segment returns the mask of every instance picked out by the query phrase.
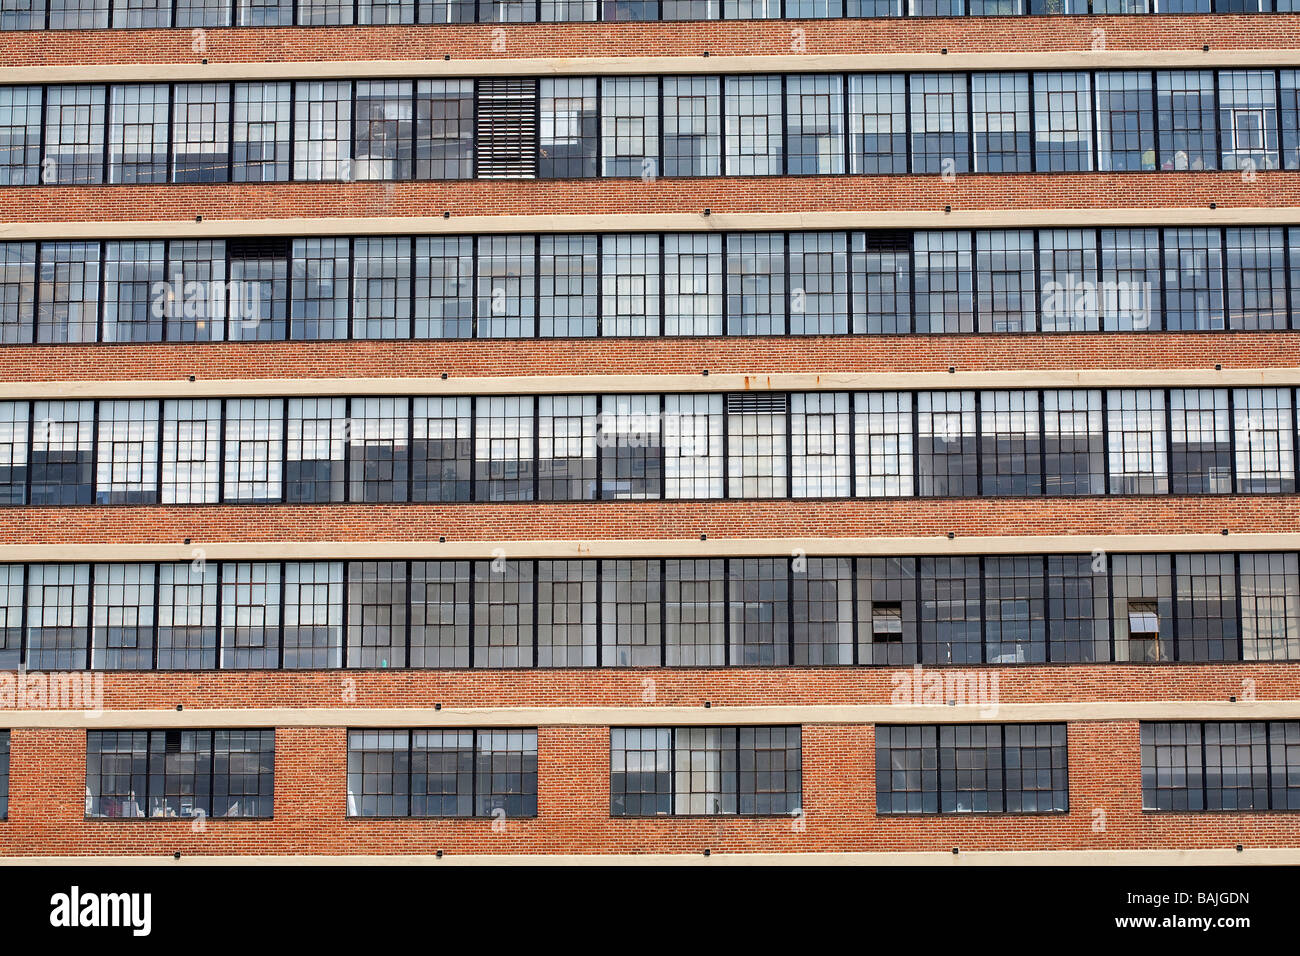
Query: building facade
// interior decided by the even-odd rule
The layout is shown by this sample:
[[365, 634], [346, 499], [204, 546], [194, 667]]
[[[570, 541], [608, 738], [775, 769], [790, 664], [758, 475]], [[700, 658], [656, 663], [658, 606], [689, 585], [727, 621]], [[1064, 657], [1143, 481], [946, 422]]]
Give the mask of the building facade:
[[1294, 861], [1300, 854], [1300, 505], [1300, 13], [1286, 0], [467, 0], [168, 0], [3, 0], [0, 35], [0, 855], [31, 858], [438, 858], [923, 861]]

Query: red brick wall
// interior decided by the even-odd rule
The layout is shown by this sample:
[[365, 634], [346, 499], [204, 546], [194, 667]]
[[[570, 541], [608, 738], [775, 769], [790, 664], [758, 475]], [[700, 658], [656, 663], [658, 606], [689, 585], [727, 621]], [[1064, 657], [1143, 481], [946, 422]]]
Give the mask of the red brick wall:
[[413, 59], [509, 59], [529, 57], [612, 56], [777, 55], [795, 54], [793, 30], [802, 30], [803, 52], [810, 54], [939, 52], [1070, 51], [1093, 49], [1095, 30], [1103, 28], [1108, 51], [1163, 49], [1200, 51], [1205, 43], [1215, 51], [1242, 49], [1293, 49], [1300, 26], [1300, 15], [1274, 15], [1001, 17], [664, 23], [552, 24], [505, 24], [206, 30], [206, 51], [194, 51], [190, 29], [32, 32], [0, 34], [0, 66], [177, 62], [197, 63], [205, 56], [213, 63], [233, 62]]
[[[75, 730], [14, 730], [9, 821], [0, 823], [5, 852], [14, 855], [326, 854], [475, 853], [809, 852], [871, 850], [949, 850], [1109, 849], [1294, 846], [1300, 838], [1300, 813], [1167, 814], [1142, 813], [1137, 722], [1073, 723], [1069, 729], [1070, 813], [1061, 815], [983, 815], [904, 818], [875, 816], [874, 729], [871, 725], [806, 725], [803, 729], [804, 821], [787, 818], [693, 818], [617, 819], [609, 817], [608, 728], [543, 727], [538, 730], [539, 814], [535, 819], [510, 820], [496, 833], [490, 820], [362, 820], [345, 818], [346, 738], [343, 728], [294, 728], [277, 730], [274, 820], [207, 820], [203, 832], [195, 832], [190, 821], [138, 820], [114, 822], [84, 820], [84, 731]], [[1104, 811], [1104, 829], [1095, 829], [1096, 810]]]

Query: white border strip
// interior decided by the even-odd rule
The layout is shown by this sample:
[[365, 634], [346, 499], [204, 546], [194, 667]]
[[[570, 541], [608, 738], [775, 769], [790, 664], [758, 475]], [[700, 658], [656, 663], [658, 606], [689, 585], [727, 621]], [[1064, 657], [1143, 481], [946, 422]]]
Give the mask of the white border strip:
[[[1099, 534], [932, 536], [717, 538], [561, 540], [455, 540], [371, 541], [209, 542], [193, 536], [188, 543], [65, 543], [0, 545], [0, 562], [36, 562], [193, 561], [200, 550], [204, 560], [440, 560], [457, 559], [604, 558], [788, 556], [800, 551], [809, 556], [918, 556], [1113, 553], [1279, 551], [1300, 550], [1300, 531], [1284, 532], [1132, 534]], [[842, 504], [870, 505], [875, 499], [849, 499]], [[707, 535], [708, 517], [698, 519]], [[916, 502], [922, 499], [890, 499]], [[477, 505], [467, 505], [470, 514]]]
[[[944, 197], [936, 192], [934, 210], [874, 210], [741, 213], [714, 212], [682, 213], [619, 213], [536, 215], [441, 215], [398, 217], [297, 217], [249, 219], [210, 218], [202, 198], [193, 199], [193, 212], [204, 220], [113, 220], [0, 222], [0, 240], [158, 238], [279, 237], [338, 235], [476, 234], [611, 232], [689, 232], [882, 229], [933, 229], [1163, 226], [1286, 225], [1300, 224], [1300, 206], [1219, 206], [1173, 207], [1033, 208], [959, 209], [944, 212]], [[456, 184], [431, 181], [415, 183], [287, 183], [250, 185], [287, 188], [395, 186], [431, 190], [430, 203], [440, 187], [448, 188], [451, 198], [444, 200], [451, 212]], [[1186, 190], [1215, 194], [1220, 181], [1189, 178]], [[511, 184], [545, 185], [550, 180], [510, 180]], [[593, 179], [585, 182], [604, 182], [618, 190], [626, 181]], [[1259, 186], [1266, 188], [1271, 172], [1263, 172]]]
[[934, 52], [753, 55], [628, 56], [359, 60], [256, 62], [251, 61], [215, 62], [215, 54], [208, 54], [209, 62], [137, 63], [0, 67], [0, 83], [205, 82], [233, 80], [535, 76], [637, 75], [992, 70], [1051, 70], [1288, 67], [1300, 66], [1300, 49], [1127, 50], [1019, 51], [940, 53], [936, 41]]
[[[874, 391], [900, 389], [1102, 388], [1219, 387], [1287, 387], [1300, 385], [1300, 367], [1291, 368], [1051, 369], [966, 370], [922, 372], [735, 373], [682, 374], [503, 376], [437, 377], [441, 372], [432, 361], [426, 377], [392, 378], [277, 378], [259, 379], [20, 381], [0, 381], [0, 400], [39, 399], [270, 397], [337, 395], [366, 396], [618, 393], [705, 393], [759, 391]], [[201, 344], [193, 354], [201, 356]]]

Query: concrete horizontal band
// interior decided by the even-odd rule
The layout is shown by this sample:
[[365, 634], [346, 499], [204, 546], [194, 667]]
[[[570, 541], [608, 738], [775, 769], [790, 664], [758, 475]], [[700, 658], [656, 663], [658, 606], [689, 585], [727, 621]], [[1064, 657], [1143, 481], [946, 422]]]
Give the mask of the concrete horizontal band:
[[35, 399], [102, 399], [261, 397], [487, 395], [694, 393], [786, 391], [849, 391], [1052, 388], [1285, 387], [1300, 385], [1300, 368], [1278, 368], [1061, 370], [1013, 369], [992, 371], [956, 370], [952, 372], [869, 372], [736, 374], [615, 374], [438, 378], [438, 369], [430, 368], [428, 378], [350, 378], [154, 380], [0, 381], [0, 400]]
[[[1300, 719], [1300, 700], [1231, 701], [1221, 700], [1137, 701], [1130, 700], [940, 706], [919, 706], [884, 704], [852, 705], [670, 706], [443, 707], [403, 708], [332, 707], [328, 708], [192, 708], [184, 710], [0, 710], [0, 728], [122, 729], [342, 727], [361, 728], [442, 727], [579, 727], [765, 725], [837, 725], [1221, 720], [1248, 721]], [[901, 665], [897, 670], [910, 678], [912, 669]], [[340, 681], [347, 677], [347, 671], [339, 671]]]
[[[1300, 207], [1282, 206], [1157, 207], [1026, 209], [1012, 208], [943, 210], [937, 193], [935, 210], [790, 211], [767, 213], [624, 213], [572, 215], [508, 215], [377, 217], [297, 217], [244, 219], [120, 220], [0, 222], [0, 240], [187, 239], [234, 237], [291, 237], [350, 235], [565, 233], [594, 232], [695, 232], [881, 229], [1061, 228], [1074, 227], [1300, 225]], [[528, 181], [544, 188], [547, 180], [508, 180], [513, 189]], [[255, 195], [260, 183], [238, 185]], [[1213, 190], [1213, 182], [1199, 188]], [[196, 200], [196, 214], [203, 211]]]
[[520, 559], [788, 556], [800, 552], [809, 556], [921, 556], [1126, 553], [1275, 551], [1300, 550], [1300, 531], [1231, 534], [1187, 533], [1159, 534], [1101, 534], [972, 536], [918, 536], [771, 538], [650, 539], [451, 541], [424, 540], [402, 541], [208, 542], [140, 544], [94, 543], [16, 544], [0, 545], [0, 562], [79, 562], [190, 561], [200, 558], [209, 561], [415, 560]]
[[42, 83], [199, 82], [234, 80], [335, 79], [346, 78], [427, 78], [525, 76], [579, 76], [985, 70], [1038, 70], [1248, 68], [1300, 66], [1300, 49], [1256, 49], [1094, 50], [1087, 48], [1088, 37], [1081, 35], [1078, 51], [1016, 52], [889, 53], [686, 56], [617, 56], [459, 59], [220, 62], [206, 53], [208, 62], [172, 63], [143, 63], [19, 66], [0, 68], [0, 84]]

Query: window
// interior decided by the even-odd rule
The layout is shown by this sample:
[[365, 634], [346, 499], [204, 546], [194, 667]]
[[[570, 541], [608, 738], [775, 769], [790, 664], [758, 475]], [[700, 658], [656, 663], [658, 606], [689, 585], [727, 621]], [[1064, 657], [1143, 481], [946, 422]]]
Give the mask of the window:
[[1224, 389], [1172, 389], [1170, 393], [1170, 440], [1171, 489], [1174, 494], [1197, 494], [1230, 493], [1232, 489], [1232, 440], [1229, 422], [1228, 391]]
[[860, 496], [881, 497], [911, 496], [914, 492], [914, 461], [912, 393], [903, 392], [854, 393], [854, 434], [856, 494]]
[[917, 466], [919, 494], [927, 496], [978, 496], [978, 486], [975, 393], [971, 391], [959, 392], [917, 392], [918, 437]]
[[407, 81], [388, 80], [384, 81], [357, 81], [355, 95], [355, 178], [361, 180], [406, 180], [413, 176], [413, 110], [414, 85]]
[[542, 560], [537, 563], [537, 667], [594, 667], [597, 661], [596, 584], [597, 563], [593, 561]]
[[155, 611], [155, 566], [151, 564], [130, 564], [113, 563], [96, 565], [94, 577], [94, 610], [91, 665], [97, 669], [120, 670], [149, 669], [153, 667]]
[[1237, 483], [1236, 491], [1240, 493], [1283, 493], [1295, 491], [1296, 483], [1292, 402], [1290, 389], [1235, 389], [1233, 393], [1233, 421]]
[[284, 460], [284, 401], [280, 399], [227, 399], [226, 406], [223, 489], [225, 502], [251, 502], [280, 500], [282, 495], [282, 464]]
[[449, 398], [413, 398], [412, 473], [411, 501], [468, 501], [471, 497], [473, 456], [471, 399], [467, 397]]
[[[40, 30], [45, 26], [46, 14], [46, 4], [37, 0], [10, 0], [0, 11], [0, 30]], [[7, 795], [7, 783], [3, 794]]]
[[660, 397], [656, 395], [608, 395], [601, 397], [601, 412], [597, 425], [596, 446], [600, 461], [600, 479], [599, 498], [624, 500], [656, 498], [662, 497], [664, 448], [661, 432]]
[[352, 561], [347, 563], [347, 660], [350, 667], [377, 668], [402, 667], [406, 665], [407, 579], [407, 566], [405, 562], [377, 561]]
[[[293, 179], [298, 180], [350, 180], [355, 178], [351, 152], [352, 130], [352, 81], [307, 81], [295, 83], [293, 135]], [[311, 22], [308, 18], [307, 0], [303, 0], [304, 6], [299, 9], [300, 22], [306, 24]]]
[[470, 662], [470, 563], [466, 561], [417, 561], [410, 564], [410, 663], [412, 667], [468, 667]]
[[601, 98], [602, 147], [602, 175], [652, 179], [659, 174], [659, 88], [657, 78], [619, 77], [602, 79]]
[[535, 333], [535, 236], [493, 236], [485, 235], [478, 238], [478, 320], [477, 335], [481, 338], [510, 338], [533, 337]]
[[787, 240], [790, 270], [790, 334], [846, 334], [848, 330], [848, 287], [847, 234], [838, 232], [790, 233]]
[[495, 558], [490, 561], [474, 561], [473, 662], [475, 667], [507, 668], [536, 666], [534, 650], [534, 562]]
[[727, 610], [724, 593], [727, 586], [724, 560], [667, 559], [664, 563], [664, 629], [667, 666], [723, 666], [726, 661], [725, 623]]
[[778, 233], [753, 233], [749, 234], [731, 234], [726, 237], [726, 299], [727, 335], [778, 335], [786, 333], [785, 235]]
[[788, 443], [788, 397], [780, 393], [744, 393], [726, 395], [728, 457], [727, 462], [728, 498], [782, 498], [788, 495], [787, 467]]
[[7, 819], [9, 806], [10, 750], [10, 731], [6, 730], [0, 733], [0, 819]]
[[234, 87], [232, 177], [234, 182], [264, 182], [285, 181], [289, 179], [291, 87], [288, 82], [276, 83], [237, 83]]
[[[45, 155], [42, 159], [43, 173], [41, 182], [64, 184], [98, 184], [104, 182], [105, 166], [106, 86], [59, 86], [47, 87], [45, 126]], [[51, 29], [57, 28], [58, 10], [51, 9]]]
[[1227, 228], [1226, 233], [1227, 314], [1226, 323], [1230, 329], [1286, 329], [1289, 325], [1287, 310], [1287, 285], [1283, 230], [1279, 228]]
[[36, 318], [36, 342], [92, 342], [97, 340], [100, 291], [100, 242], [42, 242], [40, 246], [40, 266], [39, 305]]
[[1115, 659], [1119, 661], [1154, 662], [1173, 660], [1173, 600], [1170, 555], [1119, 555], [1110, 557], [1113, 589]]
[[1169, 490], [1166, 425], [1163, 391], [1127, 389], [1106, 392], [1109, 489], [1111, 494], [1167, 494]]
[[189, 504], [214, 503], [219, 500], [221, 401], [217, 399], [204, 400], [166, 400], [163, 404], [162, 466], [162, 503], [167, 504]]
[[1177, 623], [1177, 659], [1181, 661], [1212, 661], [1239, 660], [1238, 639], [1237, 590], [1235, 582], [1235, 556], [1231, 554], [1178, 554], [1173, 557], [1176, 575], [1175, 592]]
[[975, 172], [1009, 173], [1030, 171], [1032, 159], [1030, 147], [1029, 116], [1029, 75], [1025, 73], [982, 73], [971, 73], [971, 99], [973, 122]]
[[1219, 168], [1219, 147], [1216, 141], [1215, 84], [1213, 71], [1161, 71], [1156, 73], [1156, 102], [1159, 148], [1158, 165], [1163, 170], [1198, 170]]
[[411, 279], [411, 239], [404, 237], [354, 238], [352, 259], [353, 271], [353, 313], [352, 338], [405, 339], [410, 337]]
[[79, 670], [88, 667], [91, 564], [34, 564], [28, 566], [27, 605], [26, 665], [31, 671], [54, 670]]
[[792, 452], [791, 497], [847, 497], [851, 495], [850, 393], [807, 393], [790, 395]]
[[728, 561], [728, 582], [729, 664], [737, 666], [788, 665], [790, 661], [789, 586], [789, 559], [733, 558]]
[[1140, 740], [1142, 765], [1143, 809], [1170, 811], [1257, 811], [1295, 808], [1298, 788], [1295, 783], [1294, 756], [1300, 723], [1272, 722], [1140, 723]]
[[666, 335], [721, 335], [723, 331], [722, 248], [723, 236], [715, 234], [670, 234], [664, 236], [664, 330]]
[[[474, 268], [473, 237], [416, 237], [414, 274], [415, 288], [415, 337], [421, 339], [454, 338], [470, 338], [473, 334], [474, 303], [473, 280]], [[543, 304], [548, 301], [543, 293]]]
[[625, 336], [659, 335], [661, 261], [658, 235], [614, 234], [604, 236], [601, 242], [602, 293], [601, 306], [602, 334]]
[[414, 113], [414, 176], [418, 179], [451, 180], [472, 178], [474, 166], [474, 104], [472, 80], [421, 80], [416, 83]]
[[190, 183], [227, 182], [230, 174], [230, 114], [231, 88], [229, 84], [178, 84], [175, 88], [172, 125], [172, 181]]
[[1098, 266], [1099, 240], [1096, 230], [1074, 229], [1045, 229], [1037, 232], [1041, 325], [1042, 331], [1095, 331], [1100, 328], [1100, 298]]
[[351, 398], [351, 428], [348, 439], [349, 470], [349, 500], [356, 502], [399, 502], [409, 500], [410, 434], [409, 401], [406, 397]]
[[348, 817], [532, 817], [537, 815], [537, 730], [448, 730], [348, 731]]
[[472, 23], [475, 19], [476, 4], [471, 0], [418, 0], [418, 22], [422, 24], [439, 23]]
[[0, 243], [0, 344], [24, 344], [34, 340], [35, 319], [36, 269], [37, 243]]
[[1068, 811], [1067, 733], [1065, 724], [987, 724], [983, 725], [929, 725], [901, 726], [877, 725], [876, 734], [877, 814], [985, 813], [1039, 813]]
[[724, 78], [724, 105], [726, 148], [725, 175], [781, 175], [783, 171], [782, 77], [748, 76], [729, 76]]
[[973, 282], [970, 234], [965, 232], [922, 232], [913, 234], [914, 262], [914, 290], [916, 331], [920, 333], [975, 332]]
[[281, 610], [281, 583], [282, 569], [280, 564], [239, 562], [222, 564], [220, 571], [221, 579], [221, 669], [267, 669], [279, 666]]
[[1037, 329], [1034, 248], [1035, 236], [1032, 230], [1009, 230], [983, 231], [976, 232], [976, 284], [979, 291], [977, 305], [979, 316], [979, 332], [1031, 332]]
[[1050, 660], [1054, 662], [1085, 662], [1106, 661], [1110, 659], [1107, 559], [1103, 556], [1054, 555], [1046, 557], [1048, 627]]
[[968, 123], [967, 74], [915, 74], [910, 77], [910, 92], [912, 171], [916, 173], [935, 173], [949, 175], [969, 172], [971, 147]]
[[1163, 311], [1160, 256], [1160, 232], [1154, 229], [1131, 229], [1115, 230], [1103, 229], [1100, 234], [1101, 278], [1100, 302], [1103, 328], [1107, 331], [1140, 331], [1160, 328]]
[[159, 402], [140, 401], [104, 401], [99, 403], [96, 475], [96, 504], [150, 504], [158, 502], [159, 458]]
[[485, 396], [477, 399], [474, 459], [475, 498], [479, 500], [498, 501], [533, 500], [535, 473], [534, 428], [534, 397]]
[[835, 75], [794, 75], [785, 78], [788, 168], [788, 175], [812, 175], [841, 174], [845, 171], [844, 106], [842, 77]]
[[901, 74], [849, 75], [849, 171], [854, 174], [882, 174], [907, 172], [908, 150], [906, 139], [906, 116], [905, 77]]
[[38, 86], [9, 86], [0, 88], [0, 186], [17, 185], [34, 185], [44, 181], [41, 172], [41, 108], [42, 88]]
[[93, 436], [95, 405], [93, 401], [39, 401], [34, 403], [30, 460], [30, 505], [91, 505], [94, 473]]
[[665, 462], [665, 497], [670, 499], [681, 498], [723, 498], [723, 396], [718, 394], [664, 395], [663, 439]]
[[1098, 168], [1103, 171], [1155, 170], [1156, 166], [1155, 117], [1152, 77], [1150, 73], [1134, 71], [1105, 71], [1097, 74]]
[[231, 3], [227, 0], [176, 0], [175, 13], [175, 26], [180, 28], [231, 26]]
[[[545, 235], [540, 238], [540, 337], [593, 336], [597, 335], [597, 309], [598, 237], [594, 235]], [[607, 288], [612, 286], [616, 296], [621, 284], [625, 294], [630, 292], [631, 277], [615, 276], [612, 282], [606, 281]], [[631, 304], [620, 301], [615, 304], [615, 311]], [[639, 278], [642, 284], [642, 300], [646, 279], [643, 273]], [[620, 325], [616, 314], [611, 326]], [[643, 314], [640, 319], [643, 328], [646, 318]], [[652, 305], [657, 315], [657, 300]]]
[[662, 636], [663, 584], [660, 559], [635, 560], [604, 560], [600, 562], [601, 600], [601, 645], [602, 662], [606, 667], [659, 666], [662, 662]]
[[930, 665], [980, 663], [982, 646], [980, 592], [980, 562], [978, 558], [921, 558], [919, 562], [920, 588], [920, 638], [921, 664]]
[[757, 727], [725, 728], [682, 727], [678, 728], [611, 728], [611, 815], [616, 817], [672, 815], [685, 816], [729, 815], [768, 816], [802, 813], [801, 727]]
[[857, 558], [859, 632], [858, 637], [858, 663], [871, 665], [908, 664], [919, 661], [918, 648], [917, 568], [915, 558]]
[[793, 637], [793, 664], [797, 666], [824, 666], [854, 664], [854, 610], [855, 590], [852, 558], [814, 558], [802, 557], [791, 562], [791, 625]]
[[287, 336], [291, 242], [284, 239], [231, 239], [224, 243], [230, 266], [230, 288], [227, 333], [230, 340], [283, 341]]
[[289, 399], [285, 483], [285, 500], [291, 502], [336, 502], [344, 500], [345, 487], [344, 474], [345, 448], [349, 427], [346, 398], [314, 398], [310, 399]]
[[1035, 118], [1035, 170], [1040, 171], [1088, 171], [1093, 169], [1092, 157], [1091, 95], [1089, 74], [1080, 72], [1063, 73], [1035, 73], [1033, 79]]
[[293, 21], [293, 7], [292, 0], [237, 0], [236, 5], [237, 26], [290, 26]]
[[159, 670], [209, 670], [217, 668], [218, 646], [218, 564], [195, 561], [190, 563], [161, 564], [158, 569], [157, 650], [157, 666]]
[[106, 243], [104, 273], [103, 342], [154, 342], [163, 340], [165, 319], [169, 310], [168, 296], [171, 288], [166, 281], [164, 242], [127, 241]]
[[1163, 236], [1165, 259], [1165, 327], [1171, 330], [1222, 329], [1224, 324], [1223, 258], [1222, 235], [1218, 229], [1165, 229]]
[[1220, 142], [1224, 169], [1248, 171], [1279, 168], [1276, 75], [1273, 71], [1243, 71], [1220, 71], [1218, 75], [1218, 91]]
[[27, 402], [0, 402], [0, 504], [22, 505], [26, 503], [26, 488], [28, 468], [29, 407]]
[[1037, 495], [1042, 493], [1039, 400], [1039, 393], [1035, 391], [986, 391], [980, 393], [981, 495]]
[[227, 257], [225, 241], [172, 241], [167, 245], [168, 281], [161, 296], [156, 287], [152, 291], [151, 315], [161, 312], [166, 321], [165, 338], [170, 341], [221, 341], [224, 337], [229, 289], [225, 280]]
[[274, 730], [179, 730], [87, 731], [86, 814], [87, 818], [134, 818], [271, 817], [274, 798]]
[[1300, 568], [1295, 554], [1244, 553], [1239, 556], [1241, 622], [1243, 639], [1243, 660], [1294, 660], [1300, 657]]
[[538, 500], [588, 500], [596, 497], [596, 417], [597, 398], [593, 396], [538, 396]]
[[540, 81], [540, 139], [538, 173], [539, 178], [576, 178], [597, 176], [596, 166], [598, 137], [597, 80], [593, 78], [545, 78]]
[[348, 239], [294, 239], [292, 270], [290, 284], [290, 337], [298, 339], [347, 338], [348, 278], [351, 268]]
[[169, 120], [169, 87], [164, 84], [147, 85], [114, 85], [109, 88], [110, 117], [109, 130], [109, 183], [159, 183], [167, 181]]
[[1043, 392], [1044, 490], [1048, 495], [1100, 495], [1106, 492], [1105, 442], [1103, 436], [1101, 391], [1095, 390], [1048, 390]]
[[906, 334], [912, 330], [911, 279], [912, 239], [910, 233], [898, 231], [851, 232], [851, 270], [853, 333]]
[[718, 176], [721, 170], [721, 101], [720, 80], [716, 77], [663, 77], [663, 174], [667, 176]]

